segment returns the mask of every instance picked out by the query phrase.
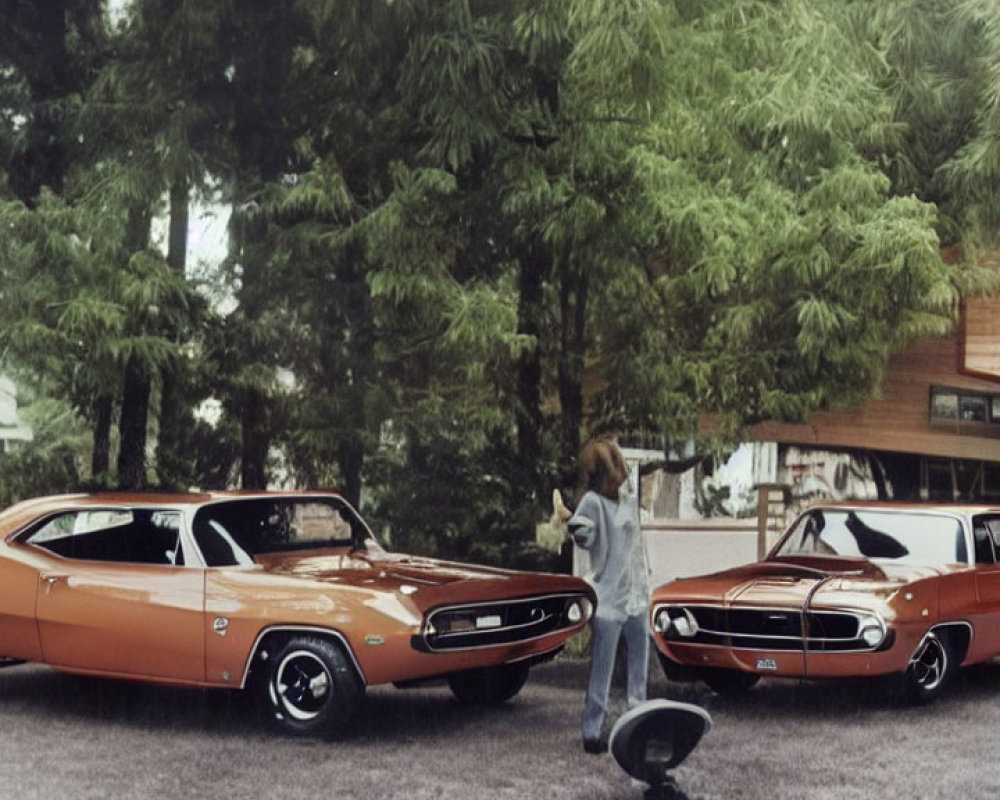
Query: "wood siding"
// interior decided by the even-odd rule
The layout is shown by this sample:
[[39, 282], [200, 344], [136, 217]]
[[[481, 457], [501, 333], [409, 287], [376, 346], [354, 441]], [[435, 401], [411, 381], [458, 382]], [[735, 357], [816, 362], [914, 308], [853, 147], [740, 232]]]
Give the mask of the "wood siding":
[[[976, 305], [971, 317], [971, 336], [917, 343], [891, 361], [882, 391], [861, 408], [842, 411], [817, 413], [805, 424], [764, 423], [751, 429], [751, 438], [760, 441], [835, 448], [881, 450], [965, 459], [1000, 461], [1000, 423], [954, 421], [947, 424], [930, 422], [930, 390], [933, 385], [980, 393], [1000, 394], [1000, 328], [994, 320], [1000, 312], [1000, 300], [996, 300], [992, 313]], [[977, 367], [976, 374], [969, 374], [969, 355]], [[995, 374], [998, 378], [990, 380], [978, 375]]]
[[963, 311], [962, 363], [964, 372], [990, 379], [1000, 379], [1000, 297], [970, 299], [965, 301]]

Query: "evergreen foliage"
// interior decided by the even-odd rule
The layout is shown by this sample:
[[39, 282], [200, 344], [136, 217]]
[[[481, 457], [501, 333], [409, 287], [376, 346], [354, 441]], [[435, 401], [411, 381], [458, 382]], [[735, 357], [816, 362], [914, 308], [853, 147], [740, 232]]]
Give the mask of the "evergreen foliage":
[[[22, 0], [0, 0], [8, 24], [0, 39], [0, 355], [51, 378], [51, 389], [94, 430], [93, 480], [113, 485], [332, 485], [371, 507], [397, 544], [501, 561], [529, 534], [553, 484], [572, 489], [576, 450], [592, 423], [603, 421], [681, 441], [707, 432], [729, 442], [760, 419], [802, 420], [818, 409], [848, 406], [878, 390], [889, 356], [912, 339], [949, 333], [962, 295], [994, 288], [994, 274], [974, 261], [997, 231], [999, 16], [992, 2], [761, 0], [299, 0], [198, 3], [191, 0], [135, 0], [114, 29], [95, 0], [60, 0], [44, 21]], [[229, 257], [214, 276], [215, 304], [185, 259], [185, 229], [193, 199], [227, 207], [230, 217]], [[208, 396], [222, 404], [218, 425], [195, 420], [194, 410]], [[167, 242], [149, 234], [153, 219], [168, 223]], [[944, 264], [942, 246], [959, 251], [958, 265]], [[106, 457], [115, 437], [121, 444], [119, 464]]]

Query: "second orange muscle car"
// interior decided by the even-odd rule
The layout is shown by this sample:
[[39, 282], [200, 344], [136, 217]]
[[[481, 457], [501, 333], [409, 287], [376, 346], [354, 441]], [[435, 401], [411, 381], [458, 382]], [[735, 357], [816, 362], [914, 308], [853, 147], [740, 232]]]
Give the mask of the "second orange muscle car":
[[532, 664], [550, 657], [587, 624], [593, 610], [594, 594], [584, 582], [570, 576], [492, 569], [393, 554], [382, 549], [354, 509], [334, 493], [287, 493], [166, 495], [70, 495], [26, 501], [0, 513], [0, 662], [38, 661], [64, 671], [177, 685], [252, 689], [271, 723], [287, 732], [335, 734], [345, 730], [368, 685], [443, 677], [460, 700], [490, 704], [504, 701], [519, 692]]
[[764, 561], [702, 577], [679, 579], [653, 590], [649, 622], [667, 677], [700, 677], [719, 693], [747, 689], [763, 675], [802, 678], [896, 676], [904, 696], [920, 702], [937, 696], [957, 667], [1000, 656], [1000, 508], [980, 506], [937, 506], [863, 504], [819, 506], [802, 513]]

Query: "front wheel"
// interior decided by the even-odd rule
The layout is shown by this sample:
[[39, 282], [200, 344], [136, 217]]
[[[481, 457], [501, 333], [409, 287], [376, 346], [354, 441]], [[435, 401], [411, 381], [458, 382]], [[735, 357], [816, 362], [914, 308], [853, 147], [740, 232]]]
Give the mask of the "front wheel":
[[902, 677], [904, 700], [913, 703], [926, 703], [932, 701], [941, 693], [954, 671], [956, 663], [946, 635], [931, 632], [926, 635], [914, 652]]
[[343, 734], [359, 705], [364, 691], [362, 681], [341, 647], [329, 640], [313, 637], [293, 637], [270, 662], [257, 686], [258, 700], [269, 724], [278, 731], [303, 736], [319, 735], [331, 737]]
[[760, 680], [760, 676], [756, 674], [742, 671], [722, 668], [704, 668], [699, 671], [699, 676], [715, 693], [726, 696], [739, 694], [748, 690]]
[[516, 663], [469, 670], [453, 674], [447, 678], [450, 689], [459, 701], [466, 704], [491, 706], [500, 704], [514, 697], [523, 687], [529, 672], [529, 665], [525, 663]]

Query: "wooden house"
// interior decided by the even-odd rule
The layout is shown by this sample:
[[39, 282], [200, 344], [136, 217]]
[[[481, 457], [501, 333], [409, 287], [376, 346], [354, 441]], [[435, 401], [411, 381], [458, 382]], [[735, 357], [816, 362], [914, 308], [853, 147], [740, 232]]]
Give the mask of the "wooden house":
[[967, 299], [955, 335], [949, 339], [917, 342], [891, 360], [885, 381], [878, 395], [861, 407], [843, 411], [815, 413], [806, 424], [763, 423], [752, 429], [752, 438], [758, 441], [863, 454], [880, 467], [895, 499], [934, 500], [1000, 500], [1000, 298]]

